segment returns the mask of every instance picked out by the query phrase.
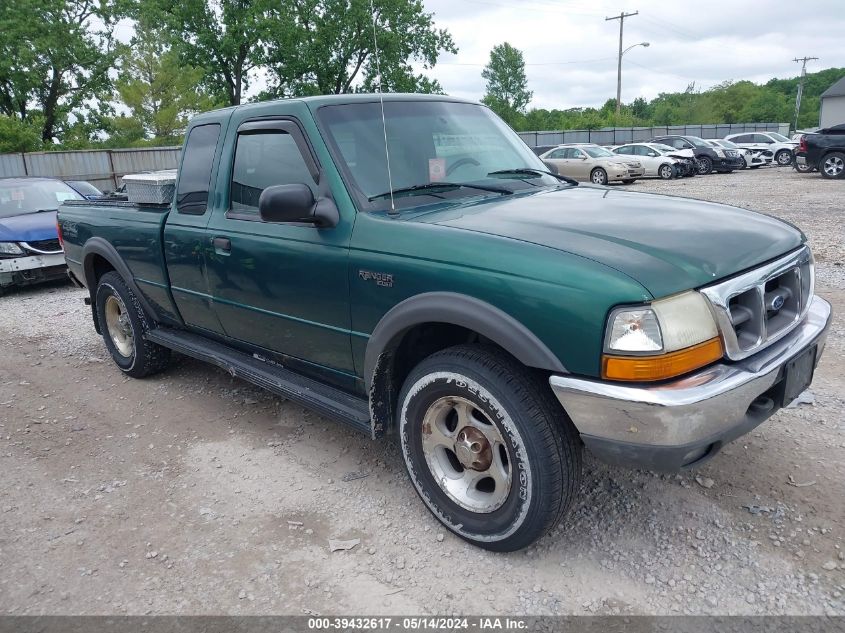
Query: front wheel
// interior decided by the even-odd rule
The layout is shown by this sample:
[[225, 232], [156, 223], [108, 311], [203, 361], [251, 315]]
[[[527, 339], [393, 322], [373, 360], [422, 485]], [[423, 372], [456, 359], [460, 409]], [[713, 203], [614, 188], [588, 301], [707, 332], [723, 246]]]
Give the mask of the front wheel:
[[821, 162], [819, 171], [824, 178], [837, 179], [845, 178], [845, 153], [839, 152], [831, 152], [824, 157]]
[[792, 162], [792, 152], [788, 150], [779, 150], [775, 156], [775, 160], [779, 166], [789, 166]]
[[590, 176], [591, 180], [594, 184], [603, 185], [607, 185], [608, 179], [607, 172], [602, 168], [597, 168], [592, 171]]
[[629, 185], [635, 182], [637, 180], [635, 179], [623, 179], [622, 182], [624, 184]]
[[96, 292], [96, 310], [98, 322], [106, 345], [114, 361], [125, 374], [137, 378], [144, 377], [160, 371], [168, 366], [170, 358], [170, 350], [146, 340], [144, 336], [150, 328], [148, 318], [136, 296], [117, 272], [108, 272], [100, 278]]
[[571, 505], [580, 485], [582, 448], [577, 432], [543, 380], [498, 349], [467, 345], [450, 348], [426, 358], [408, 375], [399, 396], [397, 413], [402, 454], [411, 481], [423, 502], [445, 527], [468, 542], [493, 551], [513, 551], [528, 546], [552, 528]]
[[668, 164], [664, 164], [659, 167], [658, 174], [661, 179], [665, 179], [667, 180], [673, 178], [675, 174], [675, 171], [672, 165]]
[[698, 158], [697, 169], [698, 167], [698, 173], [702, 175], [710, 174], [713, 169], [713, 160], [706, 156], [701, 156], [703, 157]]

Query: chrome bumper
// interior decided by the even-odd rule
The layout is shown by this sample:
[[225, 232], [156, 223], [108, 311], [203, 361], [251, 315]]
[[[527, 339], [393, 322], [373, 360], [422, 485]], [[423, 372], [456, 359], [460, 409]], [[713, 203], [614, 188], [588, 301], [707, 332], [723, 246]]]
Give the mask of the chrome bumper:
[[805, 318], [790, 334], [763, 350], [741, 361], [716, 364], [674, 381], [651, 386], [636, 386], [558, 375], [550, 377], [551, 387], [589, 448], [606, 461], [659, 470], [672, 471], [696, 464], [713, 455], [725, 444], [746, 433], [772, 415], [783, 404], [774, 395], [783, 380], [783, 367], [801, 352], [813, 345], [817, 346], [816, 363], [822, 353], [831, 316], [830, 304], [819, 297], [814, 297]]

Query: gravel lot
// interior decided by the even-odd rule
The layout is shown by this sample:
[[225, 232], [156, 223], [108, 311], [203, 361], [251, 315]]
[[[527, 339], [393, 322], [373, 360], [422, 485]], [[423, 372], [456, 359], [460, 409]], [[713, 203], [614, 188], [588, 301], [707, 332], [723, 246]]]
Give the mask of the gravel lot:
[[[142, 381], [125, 379], [112, 364], [93, 329], [82, 292], [64, 285], [29, 289], [0, 299], [0, 606], [8, 614], [408, 614], [412, 613], [629, 614], [845, 614], [845, 510], [845, 337], [842, 330], [845, 301], [843, 183], [772, 167], [765, 170], [671, 181], [639, 181], [628, 188], [729, 203], [773, 214], [803, 227], [816, 251], [818, 276], [817, 292], [832, 302], [837, 316], [808, 402], [781, 412], [696, 472], [671, 477], [606, 467], [588, 456], [581, 499], [562, 525], [530, 549], [506, 556], [483, 552], [442, 531], [414, 494], [394, 446], [355, 435], [311, 413], [192, 360], [182, 359], [163, 375]], [[328, 539], [361, 539], [351, 551], [329, 552]]]

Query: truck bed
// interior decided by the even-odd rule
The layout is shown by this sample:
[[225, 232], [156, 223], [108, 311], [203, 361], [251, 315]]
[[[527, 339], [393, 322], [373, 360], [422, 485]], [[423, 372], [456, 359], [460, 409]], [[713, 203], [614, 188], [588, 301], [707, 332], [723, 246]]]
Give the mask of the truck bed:
[[167, 313], [176, 313], [170, 294], [163, 249], [163, 229], [170, 210], [169, 205], [135, 203], [118, 200], [76, 200], [64, 202], [60, 210], [63, 226], [63, 235], [66, 259], [71, 272], [79, 279], [84, 279], [83, 260], [83, 245], [94, 236], [101, 238], [113, 247], [129, 268], [142, 293]]

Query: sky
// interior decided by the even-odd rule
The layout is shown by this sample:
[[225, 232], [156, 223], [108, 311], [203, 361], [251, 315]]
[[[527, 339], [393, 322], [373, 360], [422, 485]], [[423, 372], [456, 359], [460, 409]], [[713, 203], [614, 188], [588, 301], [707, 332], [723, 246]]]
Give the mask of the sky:
[[623, 48], [646, 41], [649, 47], [637, 46], [623, 55], [622, 102], [627, 103], [640, 96], [650, 100], [662, 92], [683, 91], [692, 81], [701, 91], [727, 80], [749, 80], [761, 83], [773, 77], [785, 78], [799, 76], [801, 65], [792, 59], [809, 56], [821, 58], [807, 63], [807, 72], [833, 67], [845, 67], [845, 0], [760, 0], [648, 1], [619, 0], [423, 0], [427, 11], [433, 13], [435, 25], [450, 31], [460, 52], [444, 55], [428, 75], [438, 79], [449, 95], [478, 100], [484, 95], [485, 83], [480, 76], [492, 47], [506, 41], [524, 53], [529, 90], [534, 91], [530, 107], [544, 108], [599, 107], [609, 98], [615, 98], [616, 87], [619, 20], [605, 21], [606, 17], [638, 11], [638, 15], [625, 19]]

